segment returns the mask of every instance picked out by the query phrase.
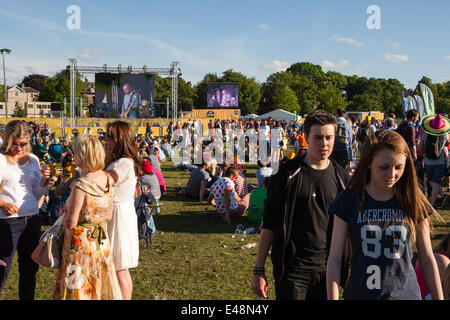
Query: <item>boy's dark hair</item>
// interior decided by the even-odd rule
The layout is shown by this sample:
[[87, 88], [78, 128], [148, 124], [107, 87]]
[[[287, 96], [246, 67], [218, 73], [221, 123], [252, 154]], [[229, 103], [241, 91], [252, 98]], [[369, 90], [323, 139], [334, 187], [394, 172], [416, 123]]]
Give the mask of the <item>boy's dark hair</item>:
[[407, 111], [406, 114], [406, 118], [409, 120], [417, 116], [418, 112], [418, 111], [414, 109], [411, 109]]
[[337, 122], [335, 118], [330, 113], [325, 110], [321, 109], [317, 110], [315, 110], [308, 115], [305, 120], [303, 128], [304, 132], [305, 135], [309, 135], [312, 126], [317, 125], [323, 126], [326, 125], [331, 124], [335, 126], [335, 129], [337, 129]]
[[238, 170], [237, 168], [233, 166], [229, 166], [226, 170], [224, 174], [225, 177], [231, 177], [229, 176], [234, 175], [238, 174]]
[[342, 108], [338, 108], [340, 109], [337, 109], [336, 113], [337, 117], [344, 117], [346, 113], [346, 110]]

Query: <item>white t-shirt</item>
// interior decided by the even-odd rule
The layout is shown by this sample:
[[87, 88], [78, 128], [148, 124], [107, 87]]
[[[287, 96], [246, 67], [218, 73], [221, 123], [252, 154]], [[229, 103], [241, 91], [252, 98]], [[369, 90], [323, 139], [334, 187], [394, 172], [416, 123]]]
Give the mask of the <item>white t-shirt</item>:
[[23, 165], [11, 164], [9, 163], [4, 155], [0, 153], [0, 183], [5, 182], [2, 192], [0, 194], [0, 199], [6, 202], [12, 203], [18, 207], [19, 207], [19, 213], [14, 215], [8, 216], [3, 213], [3, 210], [0, 209], [0, 219], [4, 219], [21, 217], [34, 215], [39, 212], [38, 200], [44, 195], [47, 190], [47, 187], [42, 188], [40, 184], [42, 177], [39, 167], [39, 159], [33, 154], [29, 155], [29, 161]]

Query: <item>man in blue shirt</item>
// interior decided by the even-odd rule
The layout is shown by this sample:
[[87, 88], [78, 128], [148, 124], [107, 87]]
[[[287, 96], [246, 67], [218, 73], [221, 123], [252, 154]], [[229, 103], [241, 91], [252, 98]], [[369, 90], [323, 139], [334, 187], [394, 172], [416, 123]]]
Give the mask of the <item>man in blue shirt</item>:
[[353, 137], [353, 131], [351, 126], [345, 118], [346, 113], [345, 109], [341, 108], [336, 111], [337, 130], [336, 133], [335, 142], [331, 156], [331, 158], [344, 168], [346, 168], [348, 162], [351, 157], [351, 148]]

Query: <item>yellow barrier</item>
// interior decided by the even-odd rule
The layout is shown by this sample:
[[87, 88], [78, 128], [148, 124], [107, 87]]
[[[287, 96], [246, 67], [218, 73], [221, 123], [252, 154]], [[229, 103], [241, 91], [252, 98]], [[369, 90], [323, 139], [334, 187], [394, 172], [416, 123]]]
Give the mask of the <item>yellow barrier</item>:
[[86, 128], [84, 127], [66, 127], [65, 130], [65, 135], [70, 135], [68, 136], [74, 137], [75, 135], [73, 131], [76, 129], [79, 135], [80, 134], [84, 134], [86, 132]]
[[89, 127], [89, 134], [93, 135], [94, 136], [101, 136], [102, 131], [103, 132], [106, 132], [106, 127]]

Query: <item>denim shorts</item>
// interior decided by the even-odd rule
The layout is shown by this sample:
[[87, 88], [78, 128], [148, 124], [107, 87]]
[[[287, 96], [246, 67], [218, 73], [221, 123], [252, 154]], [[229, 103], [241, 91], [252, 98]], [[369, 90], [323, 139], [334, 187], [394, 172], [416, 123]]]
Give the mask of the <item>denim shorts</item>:
[[439, 184], [444, 176], [446, 167], [445, 164], [441, 164], [437, 165], [425, 165], [425, 173], [428, 180], [429, 181], [434, 182]]

